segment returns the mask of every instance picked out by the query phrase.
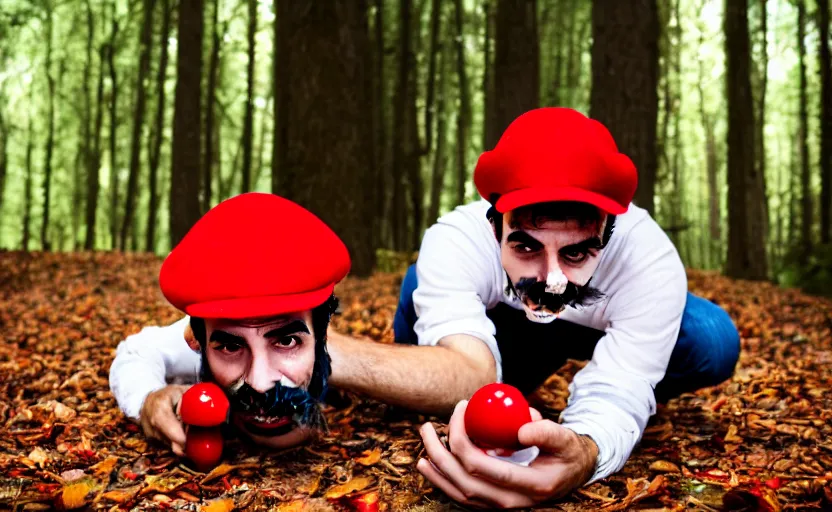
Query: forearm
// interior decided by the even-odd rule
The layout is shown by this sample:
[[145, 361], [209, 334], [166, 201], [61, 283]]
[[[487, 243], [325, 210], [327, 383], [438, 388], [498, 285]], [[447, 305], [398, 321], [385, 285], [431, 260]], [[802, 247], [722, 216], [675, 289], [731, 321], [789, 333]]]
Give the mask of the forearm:
[[328, 338], [329, 351], [332, 358], [332, 375], [330, 381], [334, 386], [364, 394], [383, 402], [433, 414], [449, 414], [458, 401], [469, 398], [480, 387], [496, 379], [496, 364], [489, 350], [481, 341], [469, 336], [457, 335], [449, 343], [436, 346], [421, 346], [386, 344], [351, 338], [330, 331]]

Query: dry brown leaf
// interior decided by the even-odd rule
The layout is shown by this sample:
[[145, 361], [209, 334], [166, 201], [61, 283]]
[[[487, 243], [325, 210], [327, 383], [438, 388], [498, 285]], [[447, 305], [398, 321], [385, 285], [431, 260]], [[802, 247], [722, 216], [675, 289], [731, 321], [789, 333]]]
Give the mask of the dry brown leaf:
[[134, 498], [141, 488], [141, 484], [127, 488], [114, 490], [103, 493], [100, 497], [100, 499], [105, 499], [121, 504]]
[[119, 457], [111, 456], [106, 459], [94, 465], [90, 469], [95, 475], [100, 476], [109, 476], [115, 468], [115, 467], [119, 460]]
[[96, 489], [96, 482], [88, 478], [74, 481], [63, 487], [60, 493], [57, 497], [57, 504], [59, 509], [70, 510], [81, 508], [87, 505], [88, 498]]
[[365, 450], [362, 457], [356, 458], [355, 461], [360, 464], [367, 466], [371, 466], [378, 463], [381, 458], [382, 452], [380, 448], [376, 448], [372, 450]]
[[234, 500], [231, 498], [225, 498], [211, 501], [207, 504], [200, 507], [200, 512], [230, 512], [235, 509], [236, 506]]
[[292, 501], [279, 504], [274, 510], [277, 512], [301, 512], [306, 510], [306, 500], [294, 500]]
[[355, 492], [360, 491], [368, 487], [373, 483], [373, 479], [370, 477], [357, 477], [343, 484], [333, 486], [327, 490], [324, 496], [328, 499], [337, 499]]
[[667, 461], [659, 460], [652, 463], [649, 467], [650, 470], [662, 473], [677, 473], [681, 471], [677, 465]]
[[39, 446], [34, 449], [28, 454], [27, 458], [36, 464], [41, 468], [43, 468], [45, 463], [49, 460], [48, 453]]
[[318, 477], [311, 479], [307, 482], [297, 487], [298, 492], [305, 494], [312, 495], [317, 491], [320, 485], [320, 475]]

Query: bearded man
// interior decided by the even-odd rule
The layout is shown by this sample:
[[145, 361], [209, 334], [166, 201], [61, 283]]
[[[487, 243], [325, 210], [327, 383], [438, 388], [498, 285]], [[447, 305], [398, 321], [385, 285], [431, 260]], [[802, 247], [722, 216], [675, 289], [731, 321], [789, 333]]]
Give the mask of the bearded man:
[[[623, 467], [659, 403], [696, 389], [717, 384], [731, 377], [740, 352], [739, 335], [729, 315], [717, 305], [687, 292], [686, 273], [675, 246], [646, 211], [631, 203], [637, 184], [637, 171], [631, 160], [619, 151], [610, 133], [602, 124], [568, 108], [542, 108], [522, 114], [507, 129], [494, 149], [481, 154], [473, 178], [483, 200], [459, 207], [438, 220], [424, 235], [417, 262], [405, 275], [393, 330], [399, 345], [366, 344], [332, 334], [333, 385], [367, 393], [385, 401], [433, 412], [454, 411], [449, 421], [448, 451], [429, 422], [421, 430], [428, 458], [418, 461], [418, 470], [455, 500], [478, 507], [523, 507], [563, 495], [580, 486], [607, 477]], [[540, 455], [527, 467], [487, 455], [468, 440], [463, 419], [468, 397], [487, 382], [504, 381], [529, 394], [570, 358], [590, 361], [572, 380], [568, 404], [556, 424], [532, 411], [533, 420], [517, 433], [522, 445], [539, 447]]]
[[198, 221], [164, 261], [160, 273], [160, 289], [171, 304], [189, 316], [167, 327], [148, 327], [119, 344], [110, 372], [110, 387], [124, 415], [140, 423], [146, 435], [170, 443], [175, 454], [184, 455], [185, 432], [177, 411], [180, 397], [189, 385], [199, 381], [214, 382], [226, 391], [231, 405], [230, 424], [254, 442], [280, 449], [300, 443], [324, 423], [319, 407], [326, 393], [331, 370], [326, 334], [330, 318], [338, 304], [332, 290], [350, 269], [350, 259], [345, 245], [319, 218], [293, 202], [271, 194], [246, 193], [221, 202]]

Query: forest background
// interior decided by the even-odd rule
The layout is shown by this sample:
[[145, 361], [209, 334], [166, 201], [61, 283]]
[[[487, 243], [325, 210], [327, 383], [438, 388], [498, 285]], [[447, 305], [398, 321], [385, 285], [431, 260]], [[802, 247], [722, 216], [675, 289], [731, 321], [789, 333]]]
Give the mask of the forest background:
[[481, 151], [492, 148], [508, 123], [524, 111], [541, 106], [569, 106], [604, 122], [640, 170], [636, 204], [648, 209], [675, 242], [687, 267], [720, 270], [733, 277], [768, 280], [828, 294], [832, 286], [832, 69], [828, 0], [345, 0], [309, 2], [277, 0], [1, 0], [0, 5], [0, 247], [12, 250], [122, 250], [166, 254], [203, 212], [225, 198], [249, 190], [272, 191], [306, 205], [341, 234], [354, 256], [353, 274], [363, 276], [413, 257], [425, 228], [455, 206], [478, 198], [470, 175]]

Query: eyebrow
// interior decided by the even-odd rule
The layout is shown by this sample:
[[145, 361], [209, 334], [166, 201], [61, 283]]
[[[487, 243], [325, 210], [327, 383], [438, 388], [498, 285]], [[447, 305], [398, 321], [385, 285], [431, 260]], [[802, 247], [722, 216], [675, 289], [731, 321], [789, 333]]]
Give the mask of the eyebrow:
[[216, 330], [212, 332], [210, 337], [210, 341], [228, 344], [232, 344], [245, 345], [246, 343], [244, 338], [239, 336], [234, 335], [228, 332], [220, 330]]
[[603, 244], [601, 240], [598, 236], [593, 236], [581, 242], [563, 247], [560, 251], [566, 251], [564, 250], [573, 251], [586, 252], [591, 249], [595, 249], [598, 250], [603, 248]]
[[295, 320], [285, 325], [277, 328], [276, 328], [268, 332], [263, 336], [266, 338], [279, 338], [291, 334], [302, 333], [311, 334], [305, 322], [299, 320]]
[[536, 247], [540, 247], [543, 245], [541, 242], [530, 235], [527, 232], [518, 230], [511, 233], [507, 236], [506, 241], [509, 242], [516, 242], [523, 243], [530, 246]]

